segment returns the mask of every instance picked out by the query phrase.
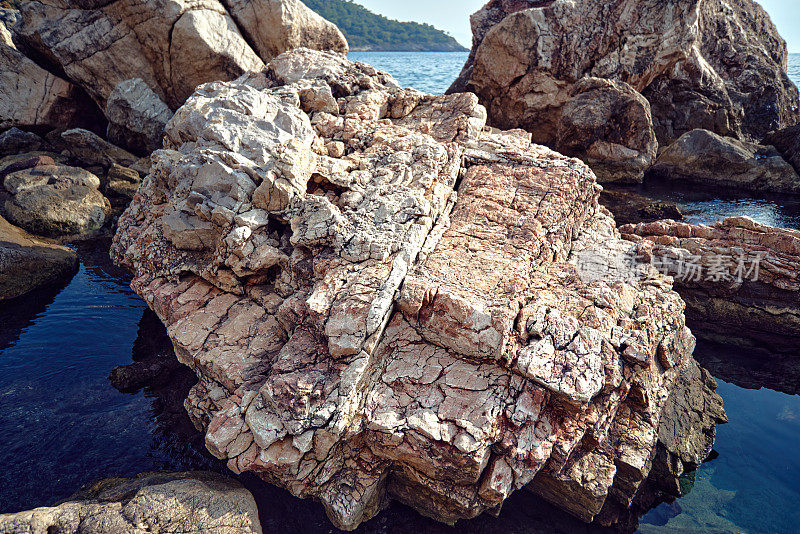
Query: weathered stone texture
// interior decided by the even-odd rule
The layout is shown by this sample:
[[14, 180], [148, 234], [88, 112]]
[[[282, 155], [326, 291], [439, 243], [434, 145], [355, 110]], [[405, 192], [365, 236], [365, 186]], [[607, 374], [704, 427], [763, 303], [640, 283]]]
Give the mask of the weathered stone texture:
[[[196, 425], [205, 431], [207, 448], [236, 472], [251, 471], [301, 497], [318, 498], [337, 527], [351, 529], [372, 516], [392, 497], [446, 523], [497, 508], [510, 493], [526, 486], [589, 522], [611, 501], [626, 509], [652, 466], [665, 407], [676, 382], [692, 365], [694, 339], [684, 323], [683, 304], [666, 279], [651, 271], [640, 277], [619, 260], [635, 248], [615, 231], [613, 220], [597, 203], [599, 188], [586, 165], [533, 144], [523, 131], [495, 132], [484, 129], [486, 114], [474, 95], [431, 96], [399, 87], [389, 76], [331, 54], [299, 50], [276, 57], [264, 73], [201, 86], [167, 125], [165, 149], [154, 154], [154, 166], [121, 219], [111, 252], [116, 261], [134, 271], [133, 287], [165, 323], [179, 359], [199, 375], [185, 405]], [[585, 266], [586, 258], [601, 258], [600, 270]], [[697, 424], [713, 436], [713, 422]]]
[[800, 232], [762, 225], [746, 217], [735, 217], [711, 226], [664, 221], [625, 226], [621, 228], [625, 238], [637, 242], [644, 257], [656, 257], [664, 272], [675, 277], [676, 288], [687, 303], [687, 313], [695, 333], [714, 340], [766, 349], [771, 352], [799, 354], [797, 341], [800, 334]]

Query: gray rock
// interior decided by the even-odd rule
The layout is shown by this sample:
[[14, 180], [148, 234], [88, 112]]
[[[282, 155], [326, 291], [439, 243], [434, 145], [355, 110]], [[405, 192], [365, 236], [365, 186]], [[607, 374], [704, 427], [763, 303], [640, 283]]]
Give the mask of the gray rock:
[[169, 108], [159, 97], [143, 80], [137, 78], [120, 82], [111, 93], [106, 104], [106, 116], [109, 122], [107, 134], [110, 141], [139, 154], [148, 153], [161, 148], [166, 125], [173, 113]]
[[17, 154], [41, 150], [46, 143], [42, 138], [35, 134], [23, 131], [17, 128], [12, 128], [0, 134], [0, 157]]
[[646, 169], [651, 166], [657, 155], [658, 144], [654, 130], [649, 103], [643, 96], [626, 83], [597, 78], [585, 78], [574, 86], [571, 99], [564, 106], [558, 126], [556, 149], [564, 154], [580, 158], [592, 168], [600, 183], [620, 182], [625, 183], [641, 183]]
[[54, 165], [42, 165], [8, 174], [5, 178], [3, 184], [10, 197], [4, 204], [6, 215], [16, 224], [35, 234], [50, 236], [59, 236], [89, 233], [102, 227], [110, 210], [110, 203], [99, 191], [100, 182], [97, 176], [83, 169], [58, 164]]
[[772, 132], [762, 141], [765, 144], [774, 146], [782, 155], [795, 169], [800, 174], [800, 124], [795, 126]]
[[711, 187], [721, 186], [751, 191], [786, 193], [800, 193], [800, 176], [774, 147], [760, 145], [721, 136], [706, 130], [695, 130], [685, 134], [662, 152], [651, 170], [653, 177], [694, 183]]
[[127, 151], [106, 141], [96, 134], [87, 130], [75, 128], [64, 132], [60, 136], [71, 156], [80, 162], [84, 167], [96, 166], [108, 169], [114, 164], [128, 166], [136, 164], [139, 158]]
[[78, 262], [76, 253], [66, 247], [50, 244], [37, 239], [0, 217], [0, 301], [18, 297], [40, 287], [48, 285], [64, 278], [75, 272]]
[[0, 128], [45, 126], [50, 127], [66, 127], [78, 123], [83, 124], [97, 116], [97, 110], [79, 87], [43, 69], [15, 48], [11, 35], [4, 25], [0, 23]]
[[236, 481], [218, 474], [202, 472], [182, 473], [146, 473], [131, 479], [110, 479], [98, 482], [90, 488], [75, 495], [68, 501], [53, 507], [45, 507], [13, 514], [0, 515], [0, 532], [11, 534], [89, 534], [146, 532], [152, 534], [182, 533], [235, 534], [262, 534], [257, 507], [252, 495]]

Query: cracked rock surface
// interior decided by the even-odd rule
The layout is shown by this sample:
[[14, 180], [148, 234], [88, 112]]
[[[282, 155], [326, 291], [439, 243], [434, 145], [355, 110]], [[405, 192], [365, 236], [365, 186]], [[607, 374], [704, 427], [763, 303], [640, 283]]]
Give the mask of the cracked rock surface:
[[[635, 247], [621, 239], [608, 212], [599, 206], [595, 175], [582, 163], [533, 144], [526, 132], [485, 129], [486, 113], [473, 94], [433, 96], [398, 87], [392, 77], [334, 54], [301, 49], [278, 56], [263, 72], [201, 86], [167, 125], [165, 149], [154, 154], [154, 165], [119, 224], [111, 256], [134, 273], [132, 285], [165, 324], [179, 357], [200, 379], [185, 402], [189, 415], [206, 436], [206, 447], [236, 472], [249, 471], [300, 496], [319, 499], [338, 528], [353, 529], [394, 498], [448, 524], [495, 509], [515, 490], [528, 488], [582, 519], [615, 521], [604, 509], [628, 508], [654, 463], [671, 394], [693, 366], [694, 339], [684, 322], [684, 305], [665, 277], [618, 262]], [[679, 442], [714, 436], [714, 419], [694, 417]]]
[[603, 0], [492, 0], [472, 16], [473, 50], [463, 72], [449, 91], [474, 91], [488, 110], [490, 123], [501, 128], [521, 127], [533, 133], [535, 142], [554, 143], [559, 118], [574, 86], [583, 77], [604, 78], [629, 84], [650, 102], [657, 142], [665, 147], [686, 132], [700, 128], [749, 141], [760, 141], [769, 131], [797, 124], [799, 108], [798, 90], [787, 77], [787, 47], [764, 9], [753, 0], [625, 0], [610, 2]]
[[637, 243], [643, 257], [655, 257], [665, 273], [675, 277], [675, 286], [687, 304], [687, 314], [698, 334], [711, 339], [739, 345], [763, 348], [771, 352], [798, 354], [797, 340], [800, 333], [800, 231], [761, 225], [747, 217], [733, 217], [711, 226], [687, 224], [668, 220], [620, 227], [624, 237]]

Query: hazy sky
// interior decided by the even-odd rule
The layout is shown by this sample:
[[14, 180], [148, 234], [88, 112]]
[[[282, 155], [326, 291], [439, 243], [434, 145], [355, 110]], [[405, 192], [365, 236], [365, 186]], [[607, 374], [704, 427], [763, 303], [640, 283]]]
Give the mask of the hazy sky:
[[[398, 20], [426, 22], [446, 31], [467, 47], [471, 45], [471, 34], [468, 16], [479, 9], [488, 0], [355, 0], [373, 11]], [[800, 53], [800, 0], [760, 0], [761, 4], [765, 7], [778, 27], [781, 34], [788, 43], [790, 52]]]

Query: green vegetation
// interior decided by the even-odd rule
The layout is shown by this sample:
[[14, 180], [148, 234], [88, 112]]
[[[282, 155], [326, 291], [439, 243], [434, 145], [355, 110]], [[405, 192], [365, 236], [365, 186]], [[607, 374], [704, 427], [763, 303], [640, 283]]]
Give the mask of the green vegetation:
[[0, 8], [7, 9], [18, 9], [20, 2], [20, 0], [0, 0]]
[[399, 22], [371, 12], [364, 7], [349, 0], [303, 0], [307, 6], [338, 26], [349, 42], [351, 50], [406, 51], [467, 51], [454, 38], [430, 25], [413, 22]]

